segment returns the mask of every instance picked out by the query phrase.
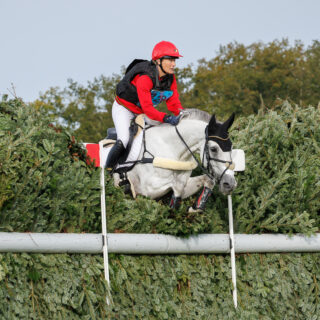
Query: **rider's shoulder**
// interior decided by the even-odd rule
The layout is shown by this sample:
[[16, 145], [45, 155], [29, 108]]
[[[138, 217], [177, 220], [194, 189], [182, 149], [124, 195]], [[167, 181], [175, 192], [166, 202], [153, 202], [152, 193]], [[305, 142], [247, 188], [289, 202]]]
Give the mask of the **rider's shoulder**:
[[140, 75], [137, 77], [136, 86], [143, 87], [149, 89], [151, 89], [153, 86], [153, 82], [150, 76], [146, 74], [142, 74], [144, 75]]

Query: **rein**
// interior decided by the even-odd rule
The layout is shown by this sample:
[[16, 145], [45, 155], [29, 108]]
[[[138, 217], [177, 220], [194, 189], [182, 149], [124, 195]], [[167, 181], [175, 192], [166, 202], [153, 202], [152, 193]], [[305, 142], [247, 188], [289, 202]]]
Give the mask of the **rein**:
[[213, 177], [208, 170], [208, 168], [205, 168], [198, 160], [195, 155], [185, 141], [181, 135], [177, 128], [177, 126], [175, 126], [175, 128], [176, 132], [180, 139], [184, 144], [197, 163], [198, 165], [198, 167], [200, 167], [203, 173], [206, 174], [209, 178], [213, 180], [214, 179], [214, 175]]
[[[226, 171], [229, 169], [233, 170], [234, 166], [232, 161], [227, 161], [215, 158], [210, 157], [208, 145], [208, 141], [212, 138], [219, 139], [225, 141], [230, 137], [224, 138], [217, 136], [208, 136], [208, 126], [206, 127], [205, 132], [205, 138], [206, 140], [203, 154], [202, 163], [199, 161], [186, 142], [183, 138], [178, 129], [176, 124], [175, 129], [178, 136], [192, 156], [203, 173], [208, 176], [212, 180], [217, 179], [219, 184], [221, 180]], [[143, 132], [143, 138], [142, 142], [144, 151], [143, 150], [143, 155], [141, 160], [131, 161], [127, 161], [120, 164], [132, 164], [132, 166], [128, 168], [123, 168], [123, 170], [118, 170], [127, 173], [127, 171], [132, 169], [137, 163], [152, 163], [154, 159], [154, 155], [149, 152], [146, 147], [146, 143], [145, 134], [146, 130], [150, 129], [154, 125], [150, 125], [149, 127], [144, 128]], [[228, 164], [223, 172], [220, 177], [217, 177], [210, 165], [211, 160], [222, 163]], [[207, 163], [206, 168], [203, 164], [205, 155], [206, 155]], [[146, 158], [144, 154], [149, 154], [152, 158]], [[118, 172], [117, 169], [112, 171]], [[139, 125], [142, 129], [143, 128]]]

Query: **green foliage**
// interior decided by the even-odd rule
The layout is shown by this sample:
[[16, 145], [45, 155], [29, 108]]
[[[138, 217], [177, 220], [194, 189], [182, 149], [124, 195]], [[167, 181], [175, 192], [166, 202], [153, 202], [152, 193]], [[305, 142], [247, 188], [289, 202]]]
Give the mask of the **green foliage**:
[[[181, 102], [185, 108], [197, 108], [222, 117], [233, 112], [239, 115], [257, 114], [260, 108], [266, 106], [270, 108], [279, 104], [279, 100], [289, 99], [300, 106], [317, 105], [320, 100], [320, 41], [314, 41], [312, 45], [306, 48], [297, 40], [293, 46], [289, 44], [288, 40], [284, 39], [280, 41], [276, 40], [266, 44], [259, 42], [248, 46], [235, 42], [220, 47], [220, 49], [212, 59], [208, 60], [203, 59], [195, 66], [190, 65], [184, 68], [176, 68], [176, 74]], [[86, 142], [96, 142], [104, 138], [106, 134], [106, 128], [113, 126], [111, 111], [114, 100], [115, 87], [121, 76], [115, 74], [110, 77], [100, 76], [85, 86], [71, 80], [66, 88], [62, 89], [56, 87], [50, 89], [31, 105], [36, 109], [42, 108], [55, 117], [55, 121], [73, 130], [79, 139]], [[158, 108], [164, 112], [168, 112], [164, 102]], [[123, 67], [119, 74], [125, 73]]]
[[[260, 43], [254, 43], [248, 46], [234, 42], [221, 47], [216, 57], [208, 61], [202, 58], [190, 81], [191, 85], [183, 92], [182, 97], [183, 104], [223, 116], [227, 113], [235, 112], [240, 115], [247, 115], [258, 112], [259, 108], [265, 105], [271, 107], [277, 104], [277, 99], [289, 99], [301, 105], [318, 104], [320, 100], [320, 91], [319, 87], [320, 75], [319, 71], [320, 61], [320, 43], [316, 40], [311, 47], [304, 49], [302, 42], [296, 42], [294, 46], [290, 46], [288, 40], [276, 41], [266, 44]], [[184, 84], [181, 89], [186, 89]]]
[[319, 262], [320, 254], [247, 254], [237, 255], [238, 310], [233, 309], [232, 288], [229, 255], [134, 256], [126, 255], [109, 255], [112, 305], [106, 305], [107, 286], [103, 278], [103, 260], [101, 255], [75, 255], [13, 254], [9, 253], [0, 255], [0, 260], [2, 271], [0, 281], [0, 318], [5, 319], [134, 319], [182, 319], [186, 320], [203, 319], [288, 319], [319, 319], [320, 310], [319, 295], [320, 271]]
[[269, 110], [265, 115], [262, 111], [257, 115], [239, 119], [236, 130], [232, 131], [232, 138], [236, 146], [245, 150], [247, 157], [245, 174], [241, 175], [239, 181], [240, 188], [236, 190], [234, 198], [235, 202], [237, 227], [240, 232], [250, 233], [263, 232], [275, 232], [288, 233], [300, 232], [309, 234], [313, 232], [319, 231], [320, 220], [319, 216], [320, 200], [320, 108], [300, 108], [296, 106], [291, 106], [288, 102], [284, 102], [279, 112]]
[[96, 142], [106, 137], [106, 129], [113, 126], [111, 111], [114, 100], [115, 87], [120, 78], [117, 74], [111, 77], [101, 76], [88, 83], [87, 87], [81, 85], [74, 81], [70, 80], [68, 87], [64, 89], [52, 88], [39, 98], [42, 100], [34, 102], [35, 109], [42, 103], [42, 108], [49, 110], [49, 113], [55, 116], [57, 121], [62, 123], [66, 127], [73, 130], [78, 138], [86, 142]]
[[[231, 137], [234, 147], [244, 149], [246, 154], [246, 168], [245, 172], [237, 174], [238, 186], [233, 195], [235, 222], [235, 231], [239, 233], [302, 233], [309, 234], [319, 231], [320, 219], [319, 213], [320, 199], [320, 108], [291, 106], [288, 102], [284, 102], [277, 110], [269, 110], [261, 111], [258, 115], [240, 118], [236, 121], [231, 132]], [[194, 201], [194, 197], [183, 201], [182, 207], [175, 213], [170, 212], [169, 207], [161, 205], [169, 202], [169, 198], [159, 203], [140, 197], [136, 201], [126, 196], [122, 202], [124, 196], [121, 190], [114, 190], [110, 181], [107, 188], [108, 198], [108, 230], [120, 230], [125, 232], [146, 233], [168, 233], [180, 236], [202, 233], [225, 233], [228, 229], [227, 199], [216, 190], [208, 202], [206, 211], [202, 214], [187, 214], [187, 208]]]
[[[100, 232], [99, 177], [99, 170], [86, 165], [84, 152], [68, 132], [59, 128], [52, 127], [48, 118], [41, 111], [35, 111], [18, 100], [1, 102], [0, 124], [1, 128], [0, 157], [0, 213], [1, 228], [5, 231], [45, 231], [50, 232], [73, 231]], [[318, 124], [320, 119], [320, 109], [293, 107], [285, 101], [280, 109], [261, 111], [258, 115], [238, 119], [235, 123], [231, 135], [235, 148], [243, 148], [246, 153], [246, 171], [237, 175], [239, 185], [233, 195], [235, 222], [235, 231], [241, 233], [277, 232], [282, 233], [311, 233], [319, 230], [320, 168], [320, 128]], [[187, 209], [193, 202], [195, 197], [184, 200], [180, 209], [173, 213], [167, 205], [170, 196], [158, 202], [139, 196], [136, 200], [124, 195], [121, 189], [114, 188], [111, 177], [106, 177], [107, 213], [109, 232], [163, 233], [181, 236], [202, 233], [223, 233], [228, 230], [227, 209], [227, 199], [216, 190], [208, 203], [206, 212], [202, 214], [188, 214]]]
[[305, 102], [308, 104], [312, 104], [320, 102], [320, 92], [319, 88], [320, 76], [320, 41], [314, 41], [312, 46], [309, 47], [305, 54], [306, 68], [305, 76], [303, 80], [304, 84], [304, 91], [302, 95], [308, 97]]
[[103, 264], [97, 256], [86, 255], [69, 255], [65, 254], [53, 255], [45, 255], [39, 254], [35, 255], [25, 254], [1, 254], [0, 259], [1, 265], [4, 271], [1, 281], [0, 290], [0, 319], [93, 319], [102, 318], [105, 313], [105, 304], [107, 293], [107, 285], [102, 277], [103, 273]]
[[77, 143], [72, 135], [63, 129], [53, 126], [50, 122], [50, 118], [40, 110], [36, 111], [31, 107], [16, 99], [8, 101], [3, 100], [0, 105], [0, 218], [2, 231], [23, 231], [44, 232], [78, 231], [97, 225], [97, 208], [99, 208], [99, 178], [96, 170], [86, 164], [86, 155]]
[[[183, 255], [159, 256], [109, 255], [112, 305], [105, 304], [108, 291], [103, 272], [103, 259], [101, 255], [58, 254], [0, 254], [0, 319], [220, 319], [320, 319], [319, 287], [320, 277], [319, 262], [320, 254], [240, 254], [236, 256], [239, 309], [233, 308], [230, 262], [229, 255]], [[41, 109], [26, 105], [18, 99], [8, 101], [4, 98], [0, 104], [0, 220], [2, 231], [73, 232], [100, 232], [99, 171], [86, 163], [86, 155], [70, 133], [51, 124], [51, 118]], [[273, 110], [262, 109], [258, 115], [236, 119], [231, 135], [235, 148], [243, 148], [246, 153], [246, 171], [237, 175], [239, 185], [233, 195], [235, 233], [277, 232], [282, 233], [310, 233], [319, 231], [320, 153], [320, 108], [303, 108], [284, 102]], [[186, 210], [195, 198], [184, 201], [181, 209], [173, 214], [165, 204], [169, 199], [158, 202], [141, 197], [134, 200], [112, 185], [111, 177], [107, 177], [106, 189], [108, 232], [164, 233], [186, 236], [199, 233], [226, 233], [228, 229], [226, 197], [217, 192], [210, 198], [206, 213], [199, 215], [187, 215]]]
[[139, 196], [135, 200], [130, 197], [123, 194], [122, 190], [114, 188], [112, 184], [112, 180], [108, 178], [109, 181], [106, 188], [107, 206], [107, 211], [108, 229], [117, 232], [142, 233], [162, 233], [180, 236], [188, 236], [188, 235], [215, 231], [216, 232], [222, 232], [221, 226], [218, 223], [211, 228], [212, 213], [204, 214], [200, 215], [195, 213], [191, 214], [187, 213], [188, 206], [192, 205], [193, 198], [188, 199], [183, 202], [181, 208], [175, 212], [171, 211], [168, 205], [170, 196], [158, 202]]

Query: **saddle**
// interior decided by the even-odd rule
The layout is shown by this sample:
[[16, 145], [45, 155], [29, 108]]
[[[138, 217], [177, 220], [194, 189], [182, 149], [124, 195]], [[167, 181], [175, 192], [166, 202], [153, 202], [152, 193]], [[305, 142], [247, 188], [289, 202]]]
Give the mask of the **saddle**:
[[[125, 173], [132, 169], [135, 163], [129, 164], [131, 162], [136, 162], [141, 149], [143, 137], [139, 135], [145, 128], [144, 114], [140, 114], [132, 120], [131, 124], [129, 128], [129, 141], [125, 153], [119, 158], [118, 166], [114, 172], [121, 173], [119, 174]], [[138, 162], [143, 163], [152, 163], [156, 167], [165, 169], [176, 170], [191, 170], [196, 169], [197, 165], [195, 161], [181, 161], [165, 158], [155, 157], [149, 158], [145, 158], [143, 155], [143, 159]], [[116, 143], [117, 137], [116, 128], [109, 128], [107, 131], [107, 137], [103, 141], [103, 148], [113, 147], [111, 146]], [[136, 152], [131, 152], [132, 150], [133, 143], [135, 139], [140, 141], [136, 141], [134, 145], [136, 150], [133, 150]], [[143, 150], [146, 152], [150, 154], [147, 150]]]
[[[128, 147], [131, 141], [131, 145], [134, 138], [134, 137], [138, 136], [143, 129], [145, 125], [144, 118], [144, 114], [139, 114], [139, 115], [132, 119], [129, 129], [129, 132], [130, 136], [128, 145]], [[107, 131], [107, 138], [106, 136], [105, 140], [111, 140], [105, 143], [111, 143], [111, 145], [113, 140], [113, 145], [117, 139], [117, 133], [115, 128], [108, 128]]]

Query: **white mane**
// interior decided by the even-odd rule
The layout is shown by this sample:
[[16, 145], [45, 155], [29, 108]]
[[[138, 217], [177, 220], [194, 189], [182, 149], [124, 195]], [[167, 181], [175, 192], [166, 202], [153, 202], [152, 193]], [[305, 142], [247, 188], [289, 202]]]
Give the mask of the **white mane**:
[[204, 111], [198, 109], [192, 108], [188, 109], [184, 109], [183, 112], [183, 116], [182, 120], [185, 119], [191, 119], [203, 121], [207, 123], [209, 123], [211, 116], [210, 114]]

